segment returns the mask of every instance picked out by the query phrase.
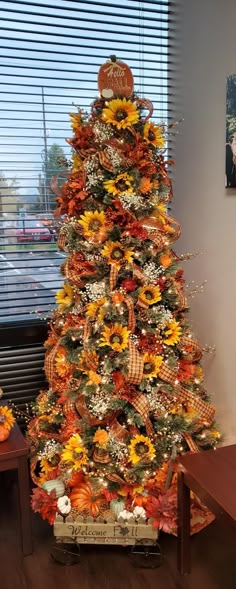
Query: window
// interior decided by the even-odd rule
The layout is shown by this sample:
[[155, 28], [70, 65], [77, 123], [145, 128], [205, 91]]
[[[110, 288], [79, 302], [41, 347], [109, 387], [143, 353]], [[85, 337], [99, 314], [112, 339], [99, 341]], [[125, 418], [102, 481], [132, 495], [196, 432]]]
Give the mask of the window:
[[56, 239], [58, 225], [53, 216], [55, 197], [50, 188], [50, 180], [58, 172], [64, 173], [70, 153], [69, 145], [64, 140], [72, 135], [69, 123], [69, 112], [76, 112], [73, 104], [88, 110], [91, 102], [97, 96], [97, 75], [99, 67], [113, 53], [132, 68], [135, 81], [135, 89], [153, 102], [156, 118], [160, 121], [171, 118], [169, 95], [171, 67], [170, 26], [174, 14], [169, 1], [121, 0], [117, 4], [115, 0], [45, 0], [37, 1], [9, 0], [1, 2], [1, 17], [0, 114], [1, 118], [0, 161], [0, 324], [28, 322], [38, 317], [47, 317], [54, 303], [54, 294], [61, 284], [60, 266], [63, 261], [63, 254], [57, 250]]

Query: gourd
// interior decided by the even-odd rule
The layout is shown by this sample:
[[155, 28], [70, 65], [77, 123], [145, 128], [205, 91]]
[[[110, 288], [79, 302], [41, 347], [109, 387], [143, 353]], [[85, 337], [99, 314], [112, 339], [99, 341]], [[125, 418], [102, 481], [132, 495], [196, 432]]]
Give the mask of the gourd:
[[7, 440], [10, 434], [10, 429], [7, 428], [3, 426], [0, 426], [0, 442], [3, 441]]

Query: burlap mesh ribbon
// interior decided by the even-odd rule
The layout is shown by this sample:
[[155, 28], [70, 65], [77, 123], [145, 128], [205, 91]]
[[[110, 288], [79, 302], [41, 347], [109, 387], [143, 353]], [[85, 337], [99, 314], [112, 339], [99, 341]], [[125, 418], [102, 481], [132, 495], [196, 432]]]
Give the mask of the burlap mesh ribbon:
[[209, 403], [207, 403], [197, 395], [178, 384], [176, 386], [176, 374], [173, 370], [163, 363], [160, 370], [159, 374], [159, 378], [175, 387], [175, 391], [178, 396], [178, 400], [183, 403], [188, 403], [195, 410], [198, 415], [198, 423], [202, 426], [207, 425], [211, 425], [215, 415], [215, 410], [213, 406]]

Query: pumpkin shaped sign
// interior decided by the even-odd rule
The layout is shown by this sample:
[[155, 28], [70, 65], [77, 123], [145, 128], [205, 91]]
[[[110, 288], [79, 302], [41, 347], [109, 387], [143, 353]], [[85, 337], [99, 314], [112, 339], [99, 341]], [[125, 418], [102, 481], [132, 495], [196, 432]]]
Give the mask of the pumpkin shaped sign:
[[111, 56], [110, 60], [101, 66], [99, 70], [98, 77], [98, 87], [102, 97], [108, 99], [116, 97], [128, 97], [132, 94], [134, 85], [132, 73], [128, 65], [121, 61], [117, 61], [115, 56]]

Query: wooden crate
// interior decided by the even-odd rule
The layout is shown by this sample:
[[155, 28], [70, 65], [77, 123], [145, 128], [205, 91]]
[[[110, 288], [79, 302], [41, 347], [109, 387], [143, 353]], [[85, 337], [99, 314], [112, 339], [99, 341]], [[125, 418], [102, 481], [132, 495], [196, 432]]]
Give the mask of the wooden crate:
[[157, 540], [158, 532], [153, 529], [151, 520], [142, 520], [136, 521], [133, 519], [128, 522], [121, 522], [111, 518], [105, 521], [102, 517], [94, 519], [92, 517], [84, 518], [80, 516], [75, 521], [71, 516], [67, 516], [66, 521], [58, 514], [54, 526], [54, 535], [57, 542], [85, 544], [113, 544], [125, 546], [128, 545], [133, 545], [140, 542], [146, 545], [151, 545]]

